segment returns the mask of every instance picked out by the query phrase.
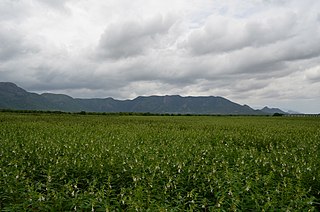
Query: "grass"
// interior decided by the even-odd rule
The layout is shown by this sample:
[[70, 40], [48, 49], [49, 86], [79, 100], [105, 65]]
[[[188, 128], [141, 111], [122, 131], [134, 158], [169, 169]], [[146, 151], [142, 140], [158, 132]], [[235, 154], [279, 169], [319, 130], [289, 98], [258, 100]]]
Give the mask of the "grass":
[[249, 210], [264, 211], [315, 211], [320, 209], [320, 118], [266, 117], [166, 116], [89, 116], [69, 114], [34, 114], [0, 113], [0, 206], [2, 211], [164, 211], [213, 211], [245, 211]]

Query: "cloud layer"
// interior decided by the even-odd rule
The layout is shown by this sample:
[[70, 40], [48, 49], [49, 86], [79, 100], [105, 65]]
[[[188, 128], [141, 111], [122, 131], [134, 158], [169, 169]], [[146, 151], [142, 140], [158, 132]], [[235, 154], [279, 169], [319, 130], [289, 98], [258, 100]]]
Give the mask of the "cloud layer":
[[0, 80], [14, 82], [29, 90], [37, 92], [61, 92], [77, 97], [96, 97], [133, 98], [138, 95], [169, 94], [192, 95], [208, 95], [223, 96], [240, 103], [255, 106], [269, 105], [311, 113], [319, 113], [320, 99], [320, 2], [316, 0], [301, 1], [297, 0], [270, 1], [262, 0], [236, 2], [229, 0], [224, 1], [194, 0], [187, 1], [179, 0], [143, 0], [131, 1], [127, 0], [93, 1], [78, 0], [56, 1], [25, 0], [15, 1], [5, 0], [0, 2]]

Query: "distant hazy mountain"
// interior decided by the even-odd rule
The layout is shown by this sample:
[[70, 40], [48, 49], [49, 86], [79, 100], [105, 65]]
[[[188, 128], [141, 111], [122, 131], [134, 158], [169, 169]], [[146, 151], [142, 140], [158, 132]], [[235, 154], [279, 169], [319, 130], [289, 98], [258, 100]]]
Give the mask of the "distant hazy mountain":
[[281, 110], [278, 108], [270, 108], [266, 106], [267, 107], [262, 108], [261, 111], [268, 114], [273, 114], [277, 113], [282, 114], [286, 114], [288, 113]]
[[290, 114], [303, 114], [303, 113], [291, 110], [288, 110], [287, 113]]
[[262, 110], [255, 110], [246, 105], [240, 105], [222, 97], [209, 96], [203, 97], [182, 97], [177, 95], [169, 96], [140, 96], [132, 100], [116, 100], [112, 98], [108, 98], [100, 99], [101, 98], [85, 99], [73, 98], [68, 95], [47, 93], [41, 94], [30, 93], [14, 84], [7, 82], [0, 82], [0, 109], [7, 109], [30, 110], [54, 110], [72, 112], [86, 111], [91, 112], [139, 112], [162, 113], [191, 114], [223, 114], [256, 115], [272, 114], [279, 111], [284, 112], [278, 109], [265, 108]]
[[67, 95], [61, 94], [44, 93], [38, 96], [41, 98], [45, 99], [51, 103], [51, 108], [56, 109], [54, 110], [68, 111], [72, 112], [73, 111], [80, 111], [82, 110], [82, 106], [75, 101], [75, 99]]
[[187, 114], [185, 113], [194, 114], [258, 114], [262, 112], [254, 110], [248, 106], [243, 106], [233, 102], [221, 97], [207, 96], [209, 97], [192, 97], [170, 96], [151, 96], [149, 97], [139, 97], [131, 101], [131, 105], [132, 103], [131, 111], [137, 112], [141, 112], [148, 111], [154, 113], [176, 113]]
[[51, 102], [37, 94], [28, 92], [12, 83], [6, 82], [0, 82], [0, 108], [5, 108], [21, 110], [27, 109], [30, 110], [45, 110], [54, 109], [55, 107]]

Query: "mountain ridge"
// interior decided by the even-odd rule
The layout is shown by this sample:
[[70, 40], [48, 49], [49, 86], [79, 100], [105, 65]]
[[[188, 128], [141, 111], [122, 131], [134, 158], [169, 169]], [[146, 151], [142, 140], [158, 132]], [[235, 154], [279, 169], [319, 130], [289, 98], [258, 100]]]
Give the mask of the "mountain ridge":
[[[171, 95], [159, 96], [155, 95], [149, 96], [139, 96], [130, 100], [118, 100], [110, 97], [106, 98], [90, 98], [86, 99], [80, 98], [76, 98], [63, 94], [46, 93], [38, 94], [29, 92], [19, 87], [15, 84], [10, 82], [0, 82], [0, 109], [34, 110], [48, 110], [52, 111], [75, 112], [85, 111], [90, 112], [145, 112], [163, 114], [167, 113], [176, 114], [204, 114], [237, 115], [262, 115], [273, 114], [271, 109], [269, 110], [256, 110], [247, 105], [241, 105], [223, 97], [219, 96], [189, 96], [183, 97], [179, 95]], [[271, 108], [278, 112], [282, 110], [275, 108]]]
[[283, 114], [288, 114], [288, 112], [284, 112], [284, 111], [278, 108], [270, 108], [267, 106], [265, 106], [265, 107], [261, 109], [261, 111], [269, 114], [276, 114], [274, 113]]

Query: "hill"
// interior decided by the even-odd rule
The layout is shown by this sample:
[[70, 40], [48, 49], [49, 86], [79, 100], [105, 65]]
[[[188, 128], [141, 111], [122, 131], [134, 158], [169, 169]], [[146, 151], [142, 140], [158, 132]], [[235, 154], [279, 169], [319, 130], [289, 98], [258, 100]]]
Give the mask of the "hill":
[[140, 96], [132, 100], [118, 100], [111, 98], [99, 98], [87, 99], [73, 98], [67, 95], [61, 94], [46, 93], [42, 94], [31, 93], [19, 87], [13, 83], [7, 82], [0, 82], [0, 109], [6, 109], [29, 110], [55, 110], [69, 112], [77, 112], [81, 111], [96, 112], [140, 112], [161, 113], [184, 114], [220, 114], [224, 115], [228, 114], [235, 115], [259, 115], [270, 114], [271, 111], [255, 110], [248, 106], [235, 103], [225, 98], [217, 96], [194, 97], [194, 96], [183, 97], [178, 95], [154, 96]]
[[268, 114], [276, 114], [274, 113], [281, 114], [286, 114], [288, 113], [281, 110], [278, 108], [270, 108], [266, 106], [267, 107], [262, 108], [261, 111]]
[[7, 82], [0, 82], [0, 108], [5, 109], [29, 110], [46, 110], [55, 109], [55, 104], [54, 106], [51, 102], [37, 94], [28, 92], [25, 90], [19, 87], [13, 83]]

